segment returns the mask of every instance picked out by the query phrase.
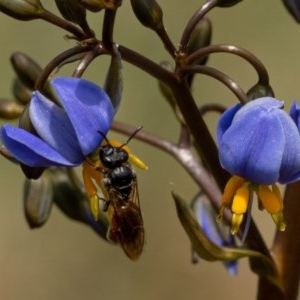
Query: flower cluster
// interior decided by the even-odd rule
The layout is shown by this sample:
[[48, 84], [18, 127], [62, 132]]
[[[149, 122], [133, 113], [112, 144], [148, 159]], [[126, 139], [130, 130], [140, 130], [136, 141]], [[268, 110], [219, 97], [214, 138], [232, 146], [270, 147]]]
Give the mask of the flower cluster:
[[226, 185], [222, 199], [221, 216], [225, 208], [230, 208], [233, 214], [232, 219], [232, 234], [237, 233], [247, 210], [253, 192], [258, 196], [260, 207], [265, 209], [272, 217], [279, 230], [284, 231], [286, 227], [283, 216], [283, 202], [276, 183], [290, 183], [297, 180], [300, 176], [300, 136], [298, 127], [299, 121], [299, 107], [296, 102], [293, 104], [290, 115], [283, 111], [283, 102], [270, 97], [264, 97], [252, 101], [243, 106], [238, 104], [228, 109], [220, 118], [217, 129], [217, 138], [219, 146], [219, 155], [221, 166], [233, 175]]

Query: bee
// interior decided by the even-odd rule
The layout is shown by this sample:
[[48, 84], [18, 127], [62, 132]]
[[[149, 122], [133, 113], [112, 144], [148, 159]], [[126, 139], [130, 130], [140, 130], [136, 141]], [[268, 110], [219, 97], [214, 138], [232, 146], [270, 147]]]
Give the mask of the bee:
[[[91, 202], [91, 210], [96, 220], [100, 212], [99, 199], [105, 201], [101, 211], [107, 212], [110, 220], [110, 225], [107, 232], [107, 239], [120, 245], [125, 253], [130, 259], [135, 260], [139, 257], [143, 249], [144, 243], [144, 233], [143, 220], [140, 207], [137, 178], [132, 165], [133, 164], [143, 169], [147, 169], [147, 167], [142, 161], [132, 154], [127, 146], [129, 142], [137, 133], [141, 128], [140, 126], [128, 139], [125, 143], [122, 144], [116, 141], [109, 140], [100, 132], [104, 139], [104, 143], [99, 147], [99, 159], [93, 164], [90, 162], [84, 164], [83, 169], [83, 175], [85, 186]], [[93, 178], [101, 189], [105, 198], [99, 198], [96, 187], [90, 178]]]

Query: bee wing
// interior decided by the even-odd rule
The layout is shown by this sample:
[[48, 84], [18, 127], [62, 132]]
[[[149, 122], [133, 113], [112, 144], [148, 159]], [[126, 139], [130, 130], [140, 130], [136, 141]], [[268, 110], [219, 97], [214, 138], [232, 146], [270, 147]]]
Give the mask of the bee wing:
[[[112, 220], [112, 224], [111, 229], [109, 234], [111, 239], [117, 241], [121, 246], [126, 255], [132, 260], [136, 260], [142, 252], [144, 244], [144, 233], [143, 220], [140, 208], [139, 200], [139, 196], [137, 184], [136, 180], [134, 180], [132, 188], [132, 192], [129, 201], [126, 202], [119, 199], [118, 201], [112, 201], [115, 213]], [[116, 195], [110, 195], [116, 199]]]

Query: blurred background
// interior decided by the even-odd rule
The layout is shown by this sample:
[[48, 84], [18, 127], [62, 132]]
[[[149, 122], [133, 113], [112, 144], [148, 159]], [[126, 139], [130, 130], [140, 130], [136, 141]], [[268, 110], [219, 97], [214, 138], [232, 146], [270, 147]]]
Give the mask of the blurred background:
[[[132, 141], [130, 148], [150, 166], [148, 171], [137, 170], [139, 183], [140, 197], [145, 224], [147, 241], [144, 252], [137, 262], [131, 262], [120, 249], [105, 242], [88, 227], [68, 219], [54, 206], [50, 219], [41, 229], [30, 230], [23, 215], [22, 192], [24, 177], [20, 169], [4, 159], [0, 160], [1, 195], [0, 210], [0, 299], [12, 300], [19, 299], [26, 300], [53, 299], [60, 300], [103, 299], [107, 300], [128, 299], [132, 300], [141, 299], [145, 300], [156, 299], [170, 300], [185, 299], [255, 299], [257, 278], [250, 272], [246, 258], [240, 261], [237, 277], [229, 275], [221, 263], [209, 263], [201, 260], [197, 265], [191, 265], [190, 244], [176, 216], [175, 207], [170, 193], [172, 188], [186, 199], [191, 199], [197, 191], [196, 186], [173, 159], [162, 152], [136, 141]], [[292, 101], [300, 96], [299, 80], [300, 76], [300, 28], [288, 14], [280, 1], [250, 0], [226, 9], [214, 9], [209, 15], [213, 24], [213, 43], [233, 44], [248, 49], [263, 61], [269, 71], [271, 83], [278, 99], [285, 100], [287, 111]], [[0, 34], [1, 38], [0, 59], [0, 97], [9, 97], [14, 74], [8, 59], [13, 51], [22, 51], [34, 58], [43, 66], [59, 53], [73, 46], [74, 42], [63, 39], [65, 32], [41, 21], [20, 22], [0, 14]], [[160, 94], [155, 79], [124, 62], [125, 72], [125, 85], [122, 105], [117, 115], [117, 119], [136, 126], [143, 125], [145, 129], [176, 142], [179, 128], [169, 107]], [[129, 1], [124, 2], [117, 16], [115, 41], [143, 54], [157, 62], [170, 58], [154, 33], [140, 25], [133, 15]], [[170, 0], [160, 0], [164, 13], [164, 23], [174, 44], [178, 45], [182, 31], [189, 18], [203, 1], [189, 0], [183, 4]], [[257, 80], [255, 72], [247, 63], [232, 55], [216, 54], [209, 59], [209, 65], [216, 67], [236, 80], [247, 91]], [[197, 77], [193, 86], [195, 97], [199, 104], [211, 101], [233, 104], [237, 101], [232, 93], [219, 83], [202, 75]], [[254, 216], [269, 245], [271, 244], [274, 226], [269, 215], [258, 211], [255, 204]], [[103, 83], [108, 60], [101, 57], [84, 76], [99, 84]], [[90, 26], [101, 36], [102, 14], [89, 14]], [[206, 117], [214, 133], [217, 115], [211, 114]], [[57, 13], [54, 1], [43, 1], [45, 7]], [[71, 72], [67, 67], [61, 74], [70, 76]], [[127, 137], [111, 134], [123, 141]]]

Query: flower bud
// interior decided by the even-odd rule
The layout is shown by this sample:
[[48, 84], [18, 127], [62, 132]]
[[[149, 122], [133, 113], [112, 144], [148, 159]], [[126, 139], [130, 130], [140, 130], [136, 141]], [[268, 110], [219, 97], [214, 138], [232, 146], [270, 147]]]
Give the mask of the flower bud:
[[43, 176], [36, 180], [26, 180], [24, 186], [23, 200], [24, 204], [24, 210], [26, 218], [28, 223], [31, 228], [36, 228], [42, 226], [47, 220], [50, 214], [52, 203], [53, 194], [52, 190], [52, 186], [50, 178], [46, 172]]
[[87, 9], [93, 12], [98, 12], [103, 9], [107, 9], [116, 10], [122, 4], [122, 0], [80, 0], [80, 3]]
[[20, 52], [16, 52], [12, 54], [11, 58], [11, 62], [16, 73], [22, 82], [29, 88], [33, 90], [35, 86], [35, 84], [38, 78], [41, 74], [42, 73], [42, 69], [35, 61], [25, 54]]
[[294, 18], [296, 21], [296, 22], [300, 23], [300, 4], [298, 0], [283, 0], [283, 2], [285, 6], [289, 12]]
[[77, 24], [82, 24], [86, 22], [86, 12], [84, 7], [80, 4], [79, 0], [55, 0], [57, 8], [58, 8], [61, 14], [65, 19]]
[[17, 101], [22, 104], [26, 104], [30, 102], [32, 92], [29, 88], [24, 85], [19, 78], [15, 78], [12, 88], [12, 92], [16, 100]]
[[[199, 22], [192, 32], [190, 40], [188, 44], [188, 54], [190, 54], [199, 49], [207, 46], [210, 45], [211, 41], [212, 31], [212, 26], [211, 21], [207, 18], [205, 17]], [[206, 63], [208, 57], [204, 57], [200, 62], [197, 63], [202, 65]]]
[[44, 9], [40, 1], [38, 0], [0, 0], [0, 11], [16, 19], [24, 21], [27, 21], [40, 18], [44, 11]]
[[[192, 32], [190, 40], [188, 44], [188, 54], [190, 54], [199, 49], [207, 46], [211, 44], [212, 26], [210, 20], [207, 18], [203, 18], [197, 25]], [[192, 74], [188, 74], [187, 79], [188, 85], [190, 86], [192, 82], [195, 75], [195, 73], [190, 73]], [[206, 56], [196, 63], [200, 65], [205, 65], [208, 59], [208, 56]]]
[[107, 73], [105, 83], [103, 88], [111, 99], [115, 111], [117, 111], [121, 101], [123, 88], [123, 68], [121, 56], [117, 49], [116, 49], [115, 53], [111, 56], [111, 61], [108, 72]]
[[247, 96], [249, 100], [252, 100], [257, 99], [263, 97], [274, 97], [274, 93], [271, 86], [269, 85], [263, 85], [259, 83], [256, 83], [252, 88], [251, 87], [247, 93]]
[[134, 12], [137, 18], [145, 27], [149, 27], [155, 31], [161, 30], [163, 27], [163, 12], [161, 8], [158, 3], [154, 0], [131, 0], [131, 4]]
[[21, 115], [24, 108], [24, 106], [14, 101], [6, 99], [0, 99], [0, 118], [7, 119], [15, 119], [19, 117]]

